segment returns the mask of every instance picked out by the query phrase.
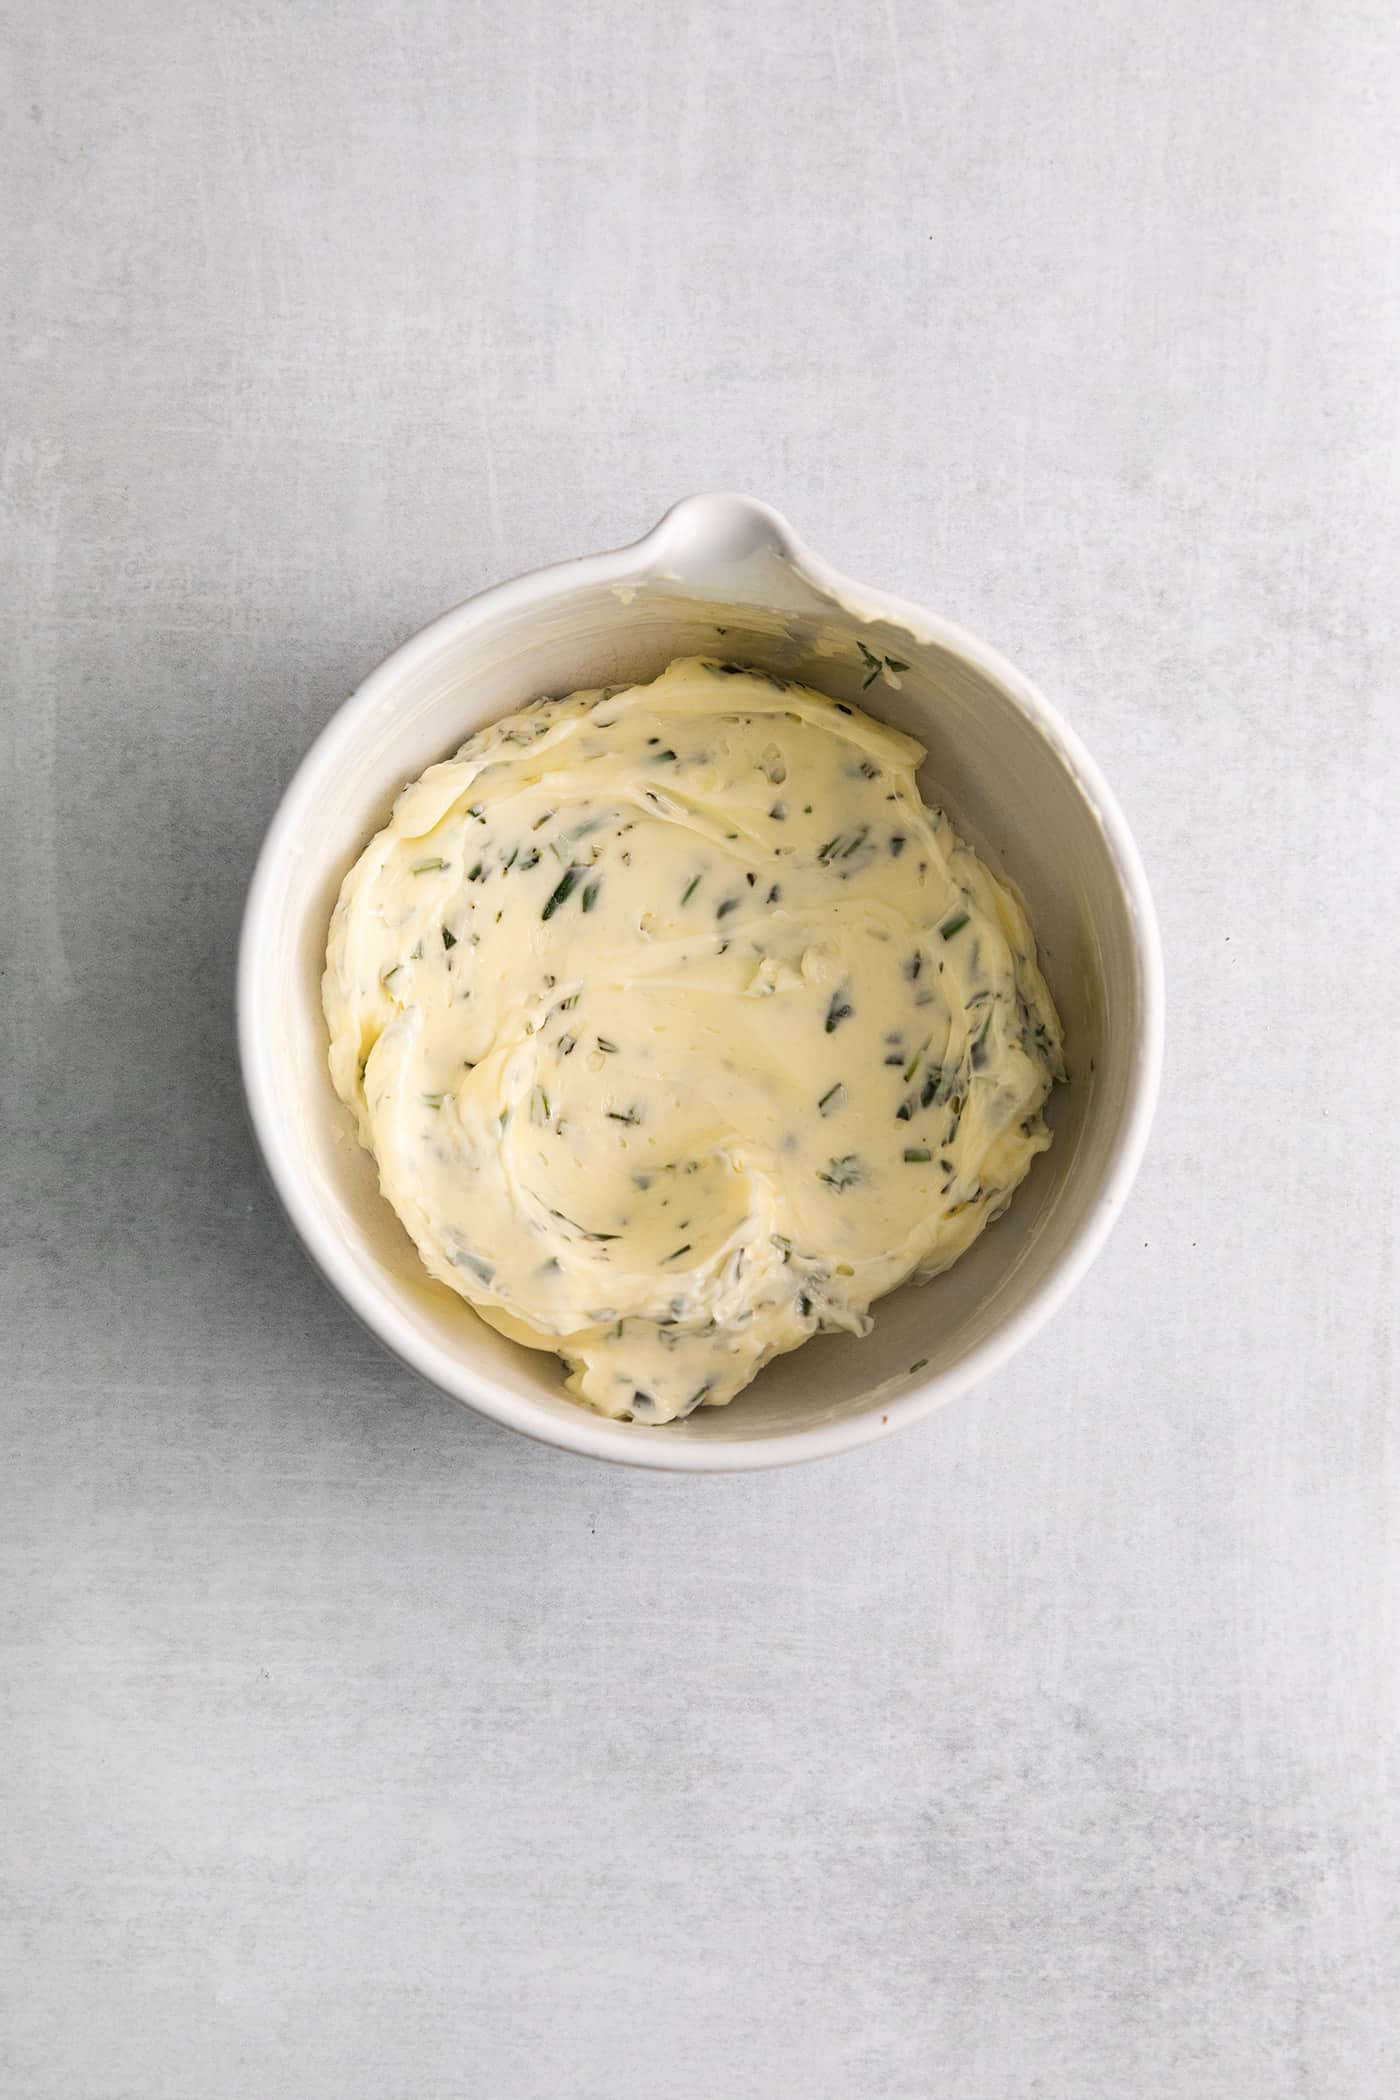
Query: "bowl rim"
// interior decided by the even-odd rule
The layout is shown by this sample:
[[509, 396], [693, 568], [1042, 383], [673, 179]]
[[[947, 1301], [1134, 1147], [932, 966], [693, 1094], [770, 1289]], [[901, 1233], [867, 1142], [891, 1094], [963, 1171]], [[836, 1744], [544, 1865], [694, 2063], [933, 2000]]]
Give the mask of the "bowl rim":
[[[236, 1036], [246, 1104], [259, 1155], [284, 1212], [316, 1266], [353, 1313], [390, 1351], [440, 1390], [495, 1421], [563, 1451], [659, 1471], [718, 1472], [760, 1470], [853, 1450], [923, 1418], [995, 1373], [1052, 1317], [1089, 1270], [1126, 1201], [1146, 1146], [1160, 1088], [1164, 1033], [1164, 971], [1156, 914], [1140, 854], [1119, 805], [1097, 765], [1063, 717], [1014, 664], [971, 632], [909, 600], [875, 589], [840, 572], [804, 544], [773, 507], [744, 495], [717, 493], [684, 497], [639, 538], [618, 548], [541, 567], [474, 593], [407, 639], [367, 676], [319, 732], [290, 778], [264, 836], [249, 884], [238, 945], [235, 993]], [[1098, 1192], [1029, 1296], [953, 1365], [838, 1422], [746, 1439], [685, 1442], [572, 1407], [566, 1415], [549, 1414], [410, 1328], [364, 1266], [349, 1255], [328, 1228], [281, 1145], [260, 991], [269, 924], [285, 865], [299, 845], [316, 784], [362, 725], [421, 662], [504, 612], [523, 609], [581, 585], [615, 585], [657, 565], [672, 541], [682, 548], [768, 545], [811, 586], [857, 619], [886, 620], [969, 661], [1000, 687], [1037, 734], [1053, 746], [1100, 825], [1127, 909], [1135, 960], [1138, 1021], [1123, 1111]]]

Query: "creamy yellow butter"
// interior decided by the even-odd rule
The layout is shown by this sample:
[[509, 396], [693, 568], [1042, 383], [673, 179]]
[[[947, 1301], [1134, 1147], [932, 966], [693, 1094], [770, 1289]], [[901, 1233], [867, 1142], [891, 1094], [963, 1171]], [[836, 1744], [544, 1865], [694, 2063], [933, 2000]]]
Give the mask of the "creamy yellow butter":
[[480, 732], [409, 788], [346, 879], [332, 919], [323, 989], [333, 1079], [427, 1268], [506, 1335], [564, 1358], [571, 1392], [604, 1414], [657, 1423], [733, 1399], [767, 1359], [825, 1328], [867, 1333], [871, 1302], [904, 1281], [945, 1270], [999, 1212], [1050, 1138], [1039, 1112], [1062, 1067], [1059, 1027], [1023, 910], [915, 788], [915, 741], [811, 690], [744, 667], [690, 658], [647, 685], [542, 700]]

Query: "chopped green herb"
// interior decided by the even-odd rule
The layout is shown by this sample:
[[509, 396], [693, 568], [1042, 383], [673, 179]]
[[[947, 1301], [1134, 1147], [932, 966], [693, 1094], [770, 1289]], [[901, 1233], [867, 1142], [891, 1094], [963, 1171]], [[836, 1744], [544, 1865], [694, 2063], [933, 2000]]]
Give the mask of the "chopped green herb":
[[435, 1110], [441, 1107], [445, 1096], [441, 1093], [423, 1093], [422, 1098], [424, 1104]]
[[639, 1125], [643, 1120], [643, 1111], [635, 1105], [624, 1111], [606, 1111], [607, 1118], [628, 1125]]
[[864, 1179], [864, 1169], [857, 1154], [849, 1154], [830, 1160], [827, 1170], [818, 1172], [817, 1178], [837, 1192], [842, 1192]]
[[928, 1366], [929, 1359], [925, 1358], [920, 1358], [910, 1365], [910, 1376]]
[[853, 1015], [854, 1010], [846, 995], [846, 988], [832, 996], [825, 1019], [825, 1033], [833, 1034], [842, 1022]]
[[942, 937], [945, 941], [950, 940], [969, 923], [969, 915], [964, 912], [955, 915], [941, 925], [940, 930]]
[[922, 1164], [931, 1163], [932, 1155], [928, 1148], [919, 1147], [905, 1149], [903, 1153], [903, 1161], [908, 1164]]
[[716, 911], [716, 920], [721, 920], [730, 913], [737, 909], [741, 900], [735, 896], [721, 902]]
[[442, 938], [444, 949], [449, 950], [457, 944], [457, 938], [445, 924], [442, 929]]
[[683, 1243], [664, 1259], [663, 1265], [677, 1259], [691, 1250], [692, 1243]]
[[781, 1253], [783, 1264], [787, 1265], [790, 1261], [793, 1249], [791, 1240], [781, 1235], [770, 1235], [770, 1243]]
[[931, 1037], [926, 1037], [923, 1043], [910, 1059], [904, 1069], [903, 1077], [907, 1083], [912, 1079], [928, 1048]]
[[598, 1036], [594, 1038], [598, 1049], [605, 1054], [611, 1054], [616, 1053], [618, 1046], [614, 1041]]
[[584, 914], [592, 911], [599, 895], [600, 887], [600, 882], [595, 880], [585, 886], [581, 898], [581, 907]]
[[398, 974], [402, 967], [402, 964], [395, 964], [387, 971], [382, 974], [381, 981], [382, 984], [387, 984]]
[[489, 1284], [493, 1279], [495, 1271], [493, 1265], [472, 1253], [459, 1252], [452, 1257], [454, 1264], [469, 1269], [482, 1283]]
[[542, 920], [546, 921], [551, 918], [560, 905], [568, 900], [584, 871], [576, 866], [569, 866], [561, 878], [545, 905], [541, 914]]
[[448, 862], [441, 857], [433, 857], [424, 860], [414, 865], [412, 871], [415, 876], [437, 870], [445, 870], [448, 866]]
[[688, 884], [682, 894], [680, 901], [682, 906], [687, 903], [699, 885], [701, 877], [697, 874]]
[[820, 1098], [817, 1105], [820, 1112], [824, 1117], [834, 1112], [844, 1103], [845, 1091], [841, 1082], [837, 1082]]

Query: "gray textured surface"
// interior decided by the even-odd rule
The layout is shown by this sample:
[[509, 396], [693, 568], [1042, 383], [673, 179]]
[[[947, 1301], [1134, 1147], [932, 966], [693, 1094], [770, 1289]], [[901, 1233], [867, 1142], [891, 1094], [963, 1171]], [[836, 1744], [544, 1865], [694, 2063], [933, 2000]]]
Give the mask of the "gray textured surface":
[[[7, 2097], [644, 2100], [1060, 2100], [1381, 2100], [1400, 2080], [1395, 1792], [1397, 1166], [1397, 401], [1400, 34], [1388, 5], [1306, 0], [1257, 5], [574, 4], [8, 3], [0, 598], [7, 665], [3, 917], [5, 1868], [0, 1965]], [[1158, 885], [1172, 990], [1168, 1091], [1132, 1212], [1078, 1299], [995, 1386], [895, 1443], [819, 1469], [745, 1481], [633, 1478], [531, 1448], [420, 1389], [375, 1350], [301, 1261], [259, 1179], [241, 1121], [227, 1002], [239, 898], [262, 825], [311, 734], [385, 648], [466, 590], [526, 565], [632, 536], [677, 494], [719, 484], [767, 496], [830, 558], [982, 630], [1064, 703], [1121, 791]]]

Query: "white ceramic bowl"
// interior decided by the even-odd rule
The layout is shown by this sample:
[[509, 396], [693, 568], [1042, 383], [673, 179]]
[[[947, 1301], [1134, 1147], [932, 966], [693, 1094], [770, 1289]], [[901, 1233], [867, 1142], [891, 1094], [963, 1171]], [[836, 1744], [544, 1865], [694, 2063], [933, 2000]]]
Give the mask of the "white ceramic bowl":
[[[537, 572], [488, 590], [446, 614], [392, 655], [330, 721], [293, 778], [263, 846], [247, 899], [238, 970], [238, 1034], [251, 1118], [276, 1190], [310, 1253], [353, 1310], [398, 1355], [446, 1392], [499, 1421], [567, 1450], [661, 1469], [745, 1469], [836, 1453], [908, 1424], [996, 1369], [1045, 1321], [1088, 1267], [1128, 1194], [1155, 1107], [1162, 1043], [1161, 958], [1153, 908], [1137, 851], [1109, 790], [1077, 739], [1025, 678], [991, 648], [936, 616], [843, 578], [805, 548], [774, 510], [740, 496], [705, 495], [679, 503], [636, 545]], [[879, 1302], [869, 1338], [823, 1337], [774, 1362], [736, 1403], [653, 1428], [599, 1418], [566, 1399], [556, 1358], [509, 1344], [423, 1271], [330, 1084], [319, 990], [328, 921], [342, 878], [405, 784], [483, 725], [538, 693], [650, 678], [675, 656], [716, 650], [800, 676], [916, 735], [929, 748], [922, 783], [984, 857], [1023, 891], [1065, 1028], [1070, 1086], [1056, 1090], [1049, 1114], [1056, 1136], [1001, 1219], [947, 1275]], [[859, 645], [910, 666], [870, 685]]]

